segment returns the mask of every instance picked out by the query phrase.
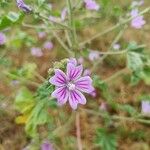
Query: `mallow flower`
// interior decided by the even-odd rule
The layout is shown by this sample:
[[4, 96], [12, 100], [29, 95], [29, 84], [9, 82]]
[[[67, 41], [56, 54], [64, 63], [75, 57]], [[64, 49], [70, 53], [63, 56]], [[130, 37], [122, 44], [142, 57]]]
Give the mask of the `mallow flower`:
[[50, 41], [48, 41], [44, 43], [44, 49], [48, 50], [52, 50], [54, 46], [52, 42]]
[[120, 44], [116, 43], [113, 45], [113, 49], [115, 50], [119, 50], [120, 48]]
[[63, 22], [66, 18], [68, 11], [66, 7], [64, 8], [63, 9], [61, 13], [61, 19]]
[[145, 101], [147, 100], [143, 101], [145, 100], [142, 101], [142, 105], [141, 108], [142, 106], [141, 110], [142, 109], [141, 111], [144, 116], [150, 116], [150, 101]]
[[84, 0], [86, 9], [90, 10], [94, 10], [98, 11], [100, 9], [100, 5], [99, 5], [94, 1], [96, 0]]
[[41, 146], [41, 150], [54, 150], [53, 146], [52, 145], [49, 141], [44, 141]]
[[27, 13], [31, 12], [32, 10], [30, 6], [26, 4], [25, 4], [24, 0], [16, 0], [16, 1], [18, 8]]
[[86, 99], [83, 93], [91, 93], [94, 89], [92, 85], [92, 78], [91, 80], [90, 76], [82, 76], [83, 71], [83, 67], [82, 65], [78, 65], [76, 59], [70, 59], [67, 64], [66, 72], [63, 72], [63, 71], [59, 69], [55, 69], [55, 75], [50, 78], [49, 81], [51, 84], [55, 85], [55, 90], [52, 94], [51, 96], [56, 98], [58, 103], [58, 105], [64, 105], [68, 100], [70, 105], [74, 110], [77, 109], [77, 104], [82, 104], [82, 105], [86, 104]]
[[32, 47], [31, 50], [31, 52], [32, 56], [39, 57], [43, 56], [43, 52], [42, 52], [41, 48], [36, 47]]
[[145, 18], [141, 15], [139, 15], [139, 13], [138, 9], [133, 9], [130, 14], [132, 18], [133, 17], [132, 21], [131, 19], [131, 26], [137, 29], [139, 29], [143, 27], [143, 25], [147, 22], [143, 19]]
[[0, 45], [4, 45], [6, 42], [6, 37], [4, 33], [0, 32]]
[[139, 29], [143, 27], [143, 25], [147, 22], [145, 21], [143, 16], [138, 16], [134, 18], [133, 18], [131, 22], [131, 26], [137, 29]]
[[97, 51], [95, 51], [91, 50], [89, 54], [89, 58], [91, 61], [95, 61], [96, 60], [100, 57], [100, 53]]

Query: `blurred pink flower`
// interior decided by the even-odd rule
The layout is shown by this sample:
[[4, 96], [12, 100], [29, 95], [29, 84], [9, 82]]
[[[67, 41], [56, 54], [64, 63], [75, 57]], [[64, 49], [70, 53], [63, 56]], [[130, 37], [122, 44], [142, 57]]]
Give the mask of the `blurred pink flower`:
[[49, 16], [49, 20], [52, 22], [58, 22], [59, 20], [59, 18], [54, 16]]
[[27, 13], [31, 12], [32, 10], [30, 6], [24, 3], [24, 0], [16, 0], [18, 8]]
[[134, 8], [140, 6], [144, 4], [144, 0], [139, 0], [141, 1], [134, 1], [131, 3], [131, 7]]
[[119, 50], [120, 48], [120, 44], [117, 43], [113, 45], [113, 47], [115, 50]]
[[90, 76], [91, 75], [91, 71], [89, 69], [85, 69], [83, 73], [83, 76], [88, 76], [86, 75]]
[[99, 5], [94, 1], [96, 0], [84, 0], [86, 9], [90, 10], [94, 10], [98, 11], [100, 9], [100, 5]]
[[44, 48], [48, 50], [52, 50], [54, 46], [52, 42], [48, 41], [44, 43]]
[[107, 103], [106, 102], [102, 102], [99, 108], [101, 111], [107, 111]]
[[64, 8], [61, 13], [61, 19], [63, 22], [66, 18], [67, 14], [68, 11], [67, 8]]
[[143, 25], [147, 22], [145, 21], [143, 16], [138, 16], [134, 18], [133, 18], [131, 22], [131, 26], [137, 29], [139, 29], [143, 27]]
[[95, 98], [97, 94], [96, 95], [96, 90], [95, 89], [90, 93], [89, 94], [94, 98]]
[[142, 114], [146, 116], [150, 116], [150, 101], [145, 101], [147, 100], [143, 101], [142, 102], [142, 111], [141, 109]]
[[38, 35], [39, 39], [44, 39], [46, 37], [46, 33], [44, 32], [39, 32]]
[[92, 61], [96, 60], [100, 57], [100, 53], [97, 51], [90, 51], [89, 55], [89, 59]]
[[43, 53], [41, 49], [37, 47], [33, 47], [32, 49], [31, 47], [31, 54], [34, 56], [39, 57], [43, 56]]
[[78, 59], [78, 63], [81, 64], [83, 64], [84, 60], [84, 58], [83, 57], [79, 57]]
[[52, 145], [49, 141], [44, 141], [41, 146], [41, 150], [54, 150], [53, 146]]
[[0, 45], [4, 45], [6, 42], [6, 37], [4, 33], [0, 32]]
[[135, 17], [138, 16], [139, 12], [138, 9], [132, 9], [131, 14], [130, 12], [131, 17]]
[[132, 8], [138, 6], [138, 2], [136, 1], [132, 1], [131, 6]]
[[66, 75], [62, 70], [58, 69], [55, 69], [55, 75], [49, 79], [49, 82], [54, 85], [56, 87], [54, 92], [53, 92], [51, 96], [57, 98], [58, 104], [61, 105], [65, 104], [68, 100], [70, 105], [74, 110], [77, 109], [77, 104], [82, 104], [82, 105], [86, 104], [86, 99], [82, 92], [87, 93], [91, 93], [94, 89], [92, 85], [92, 79], [88, 76], [83, 76], [82, 78], [83, 67], [82, 65], [78, 65], [77, 67], [75, 59], [71, 58], [73, 59], [71, 61], [67, 63], [67, 68]]
[[131, 19], [131, 26], [137, 29], [139, 29], [143, 27], [143, 25], [147, 22], [145, 21], [143, 16], [139, 15], [139, 13], [138, 9], [133, 9], [130, 14], [132, 18], [133, 17], [132, 21]]

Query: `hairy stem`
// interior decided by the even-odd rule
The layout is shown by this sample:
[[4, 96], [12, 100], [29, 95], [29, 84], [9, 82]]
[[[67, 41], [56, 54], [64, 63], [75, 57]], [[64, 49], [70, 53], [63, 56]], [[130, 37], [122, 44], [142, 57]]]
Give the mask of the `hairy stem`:
[[[115, 25], [104, 31], [100, 33], [98, 33], [91, 38], [79, 44], [80, 47], [84, 47], [85, 44], [89, 43], [95, 39], [108, 33], [112, 31], [125, 24], [131, 21], [134, 17], [131, 17]], [[138, 14], [141, 15], [142, 15], [150, 11], [150, 7], [147, 8], [143, 10], [143, 11]]]
[[76, 114], [76, 130], [77, 142], [78, 150], [82, 150], [81, 136], [80, 123], [80, 115], [78, 111]]

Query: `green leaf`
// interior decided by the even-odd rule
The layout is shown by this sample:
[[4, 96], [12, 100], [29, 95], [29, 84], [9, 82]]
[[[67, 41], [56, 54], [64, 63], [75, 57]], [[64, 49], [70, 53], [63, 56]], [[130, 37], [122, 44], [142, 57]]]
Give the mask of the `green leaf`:
[[139, 71], [134, 71], [131, 77], [131, 81], [130, 82], [132, 86], [134, 86], [138, 84], [141, 79], [139, 76]]
[[44, 4], [45, 0], [38, 0], [38, 5], [40, 6]]
[[150, 67], [146, 67], [139, 73], [141, 78], [142, 79], [143, 79], [146, 84], [149, 85], [150, 85]]
[[22, 13], [9, 12], [7, 15], [0, 18], [0, 30], [2, 30], [6, 28], [21, 22], [24, 16], [24, 14]]
[[132, 70], [134, 71], [139, 70], [141, 70], [143, 67], [143, 63], [142, 59], [141, 54], [136, 52], [130, 51], [127, 53], [127, 67]]
[[102, 95], [106, 100], [111, 101], [112, 100], [110, 92], [108, 87], [106, 83], [97, 76], [95, 75], [93, 78], [93, 83], [94, 87], [99, 88], [101, 90], [102, 94]]
[[138, 113], [135, 108], [130, 105], [126, 104], [122, 105], [119, 105], [119, 109], [124, 111], [128, 113], [132, 116], [138, 115], [136, 114]]
[[26, 87], [22, 87], [18, 92], [15, 99], [15, 105], [16, 109], [22, 113], [25, 113], [26, 114], [30, 112], [34, 106], [35, 105], [35, 101], [32, 94]]
[[102, 150], [116, 150], [117, 146], [117, 139], [116, 135], [112, 133], [109, 133], [105, 130], [107, 129], [101, 128], [99, 130], [98, 128], [96, 135], [97, 133], [97, 136], [96, 141], [95, 141], [97, 145], [101, 147]]
[[28, 135], [32, 137], [38, 136], [37, 135], [37, 129], [38, 125], [41, 125], [46, 123], [50, 120], [48, 119], [51, 119], [49, 114], [48, 113], [48, 107], [47, 103], [48, 103], [47, 99], [43, 99], [45, 100], [40, 100], [33, 109], [27, 121], [27, 123], [25, 129]]

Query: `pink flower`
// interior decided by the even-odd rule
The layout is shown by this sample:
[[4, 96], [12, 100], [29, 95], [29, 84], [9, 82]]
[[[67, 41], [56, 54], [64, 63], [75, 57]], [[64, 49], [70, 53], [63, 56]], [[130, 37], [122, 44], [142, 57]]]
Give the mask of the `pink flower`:
[[83, 66], [81, 65], [76, 66], [77, 62], [76, 61], [72, 59], [73, 61], [67, 63], [67, 67], [66, 74], [61, 70], [59, 69], [55, 69], [55, 75], [49, 79], [49, 82], [54, 85], [55, 85], [56, 89], [55, 90], [52, 94], [51, 96], [56, 98], [58, 102], [59, 105], [64, 105], [68, 100], [70, 105], [74, 110], [77, 109], [77, 104], [82, 104], [82, 105], [86, 104], [86, 99], [82, 92], [87, 93], [91, 93], [94, 89], [92, 85], [92, 79], [88, 76], [83, 76], [82, 78]]
[[31, 7], [24, 3], [24, 0], [16, 0], [18, 8], [27, 13], [28, 13], [32, 11]]
[[63, 22], [66, 18], [68, 12], [67, 8], [64, 8], [61, 13], [61, 19]]
[[117, 43], [113, 45], [113, 47], [115, 50], [119, 50], [120, 48], [120, 44]]
[[84, 62], [84, 58], [83, 57], [79, 57], [78, 59], [78, 63], [81, 64]]
[[6, 38], [5, 33], [4, 35], [1, 31], [0, 33], [0, 45], [4, 45], [6, 42]]
[[90, 76], [91, 75], [91, 71], [89, 69], [85, 69], [83, 73], [84, 76], [88, 76], [86, 75]]
[[48, 50], [54, 49], [53, 48], [54, 46], [52, 42], [48, 42], [48, 41], [44, 43], [44, 48]]
[[41, 146], [41, 150], [54, 150], [54, 149], [51, 143], [47, 141], [44, 141]]
[[89, 59], [92, 61], [96, 60], [100, 57], [100, 53], [97, 51], [90, 51], [89, 55]]
[[94, 10], [98, 11], [100, 7], [95, 1], [96, 0], [84, 0], [86, 9], [90, 10]]
[[143, 115], [148, 116], [150, 116], [150, 101], [142, 101], [142, 110], [141, 110]]
[[135, 7], [138, 6], [138, 2], [137, 1], [133, 1], [131, 4], [131, 7]]
[[143, 25], [147, 22], [145, 21], [143, 16], [138, 16], [134, 18], [133, 18], [131, 22], [131, 26], [137, 29], [139, 29], [143, 27]]
[[44, 32], [39, 32], [38, 35], [39, 39], [44, 39], [46, 37], [46, 33]]
[[100, 108], [101, 111], [107, 111], [107, 103], [106, 102], [102, 102], [99, 108]]
[[133, 9], [130, 14], [132, 16], [130, 17], [134, 17], [138, 16], [139, 12], [138, 9]]
[[59, 18], [54, 16], [49, 16], [49, 20], [52, 22], [59, 22]]
[[96, 95], [96, 90], [95, 89], [90, 93], [89, 94], [94, 98], [95, 98], [97, 94]]
[[140, 16], [139, 13], [138, 9], [133, 9], [130, 14], [132, 18], [133, 17], [134, 17], [131, 22], [131, 26], [137, 29], [138, 29], [142, 28], [145, 23], [146, 23], [143, 16]]
[[31, 47], [31, 54], [34, 56], [39, 57], [43, 56], [43, 53], [41, 49], [37, 47], [33, 47], [32, 49]]
[[137, 2], [139, 1], [133, 1], [131, 5], [132, 8], [140, 6], [144, 4], [144, 0], [140, 0], [142, 1]]

